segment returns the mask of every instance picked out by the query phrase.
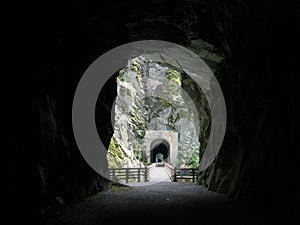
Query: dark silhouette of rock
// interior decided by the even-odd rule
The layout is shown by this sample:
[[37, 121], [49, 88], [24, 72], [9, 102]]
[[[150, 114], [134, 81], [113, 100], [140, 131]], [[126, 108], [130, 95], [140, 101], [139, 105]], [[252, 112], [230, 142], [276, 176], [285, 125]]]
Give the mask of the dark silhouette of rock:
[[[71, 112], [73, 95], [79, 80], [87, 67], [103, 53], [117, 46], [131, 41], [153, 38], [188, 45], [194, 40], [200, 38], [216, 47], [224, 55], [224, 59], [216, 69], [215, 73], [222, 89], [225, 98], [228, 114], [228, 125], [222, 149], [213, 164], [202, 175], [202, 183], [210, 190], [221, 192], [239, 200], [249, 207], [258, 211], [263, 216], [274, 218], [274, 224], [291, 224], [292, 218], [296, 218], [299, 207], [299, 170], [298, 133], [297, 129], [299, 113], [297, 91], [298, 57], [293, 56], [299, 52], [299, 3], [293, 0], [289, 0], [278, 3], [274, 1], [227, 0], [222, 2], [213, 0], [205, 1], [198, 0], [172, 1], [113, 1], [75, 1], [71, 2], [55, 1], [48, 3], [33, 3], [25, 2], [11, 6], [5, 13], [8, 30], [3, 32], [3, 36], [8, 36], [4, 43], [9, 49], [4, 62], [10, 70], [5, 76], [3, 110], [4, 130], [6, 134], [3, 160], [7, 177], [3, 182], [7, 189], [3, 194], [10, 197], [4, 208], [12, 213], [6, 213], [9, 222], [23, 224], [29, 220], [31, 224], [53, 216], [59, 202], [69, 205], [107, 188], [107, 181], [95, 173], [85, 162], [78, 150], [72, 132]], [[101, 137], [107, 145], [112, 135], [109, 115], [104, 108], [100, 125]], [[99, 100], [103, 106], [108, 105], [114, 97], [114, 86], [109, 85], [112, 95], [108, 95]]]

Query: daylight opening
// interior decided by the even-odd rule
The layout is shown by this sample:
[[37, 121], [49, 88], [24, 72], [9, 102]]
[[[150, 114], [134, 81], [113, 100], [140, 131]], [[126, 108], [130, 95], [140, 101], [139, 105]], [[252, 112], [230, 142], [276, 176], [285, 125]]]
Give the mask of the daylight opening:
[[[197, 167], [199, 162], [199, 150], [200, 146], [199, 137], [200, 128], [199, 121], [199, 116], [193, 101], [182, 87], [184, 82], [188, 81], [188, 76], [182, 71], [167, 64], [158, 63], [141, 56], [129, 61], [127, 66], [119, 71], [117, 79], [117, 97], [115, 101], [114, 108], [113, 119], [114, 133], [109, 146], [108, 157], [110, 168], [125, 167], [139, 167], [147, 165], [158, 160], [170, 163], [171, 165], [180, 167], [191, 166]], [[168, 142], [163, 142], [152, 146], [153, 137], [168, 140]], [[191, 161], [195, 162], [194, 165], [188, 165]], [[159, 153], [163, 155], [156, 155]]]

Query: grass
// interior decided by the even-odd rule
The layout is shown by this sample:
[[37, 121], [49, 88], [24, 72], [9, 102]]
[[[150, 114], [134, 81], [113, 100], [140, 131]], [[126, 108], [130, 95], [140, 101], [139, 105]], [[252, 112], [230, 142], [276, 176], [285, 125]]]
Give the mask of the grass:
[[111, 181], [109, 185], [109, 190], [117, 192], [115, 191], [128, 191], [132, 189], [132, 188], [126, 185], [117, 183]]

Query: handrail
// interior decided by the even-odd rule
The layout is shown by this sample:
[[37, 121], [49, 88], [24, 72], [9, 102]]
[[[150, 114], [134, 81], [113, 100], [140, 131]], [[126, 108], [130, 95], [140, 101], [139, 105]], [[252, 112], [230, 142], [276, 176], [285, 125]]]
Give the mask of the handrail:
[[172, 167], [170, 164], [166, 163], [165, 164], [166, 171], [169, 177], [172, 181], [176, 181], [176, 175], [175, 177], [176, 171], [175, 173], [176, 169], [177, 168]]
[[193, 182], [197, 181], [198, 177], [197, 173], [198, 169], [194, 168], [175, 168], [175, 179], [176, 181], [181, 180], [192, 180], [192, 182]]
[[192, 180], [192, 182], [195, 182], [197, 179], [197, 169], [195, 168], [180, 168], [174, 167], [167, 163], [165, 163], [166, 170], [168, 175], [172, 181], [176, 182], [180, 180]]
[[125, 183], [134, 182], [132, 181], [139, 182], [148, 182], [149, 180], [150, 171], [151, 167], [139, 167], [137, 168], [109, 168], [110, 179], [116, 182], [118, 182], [121, 180], [125, 181]]
[[147, 174], [146, 178], [147, 177], [146, 181], [148, 182], [150, 180], [151, 172], [154, 166], [154, 164], [150, 164], [152, 165], [148, 165], [146, 168]]
[[[156, 164], [152, 164], [145, 167], [131, 168], [111, 168], [109, 169], [110, 175], [110, 179], [116, 182], [120, 182], [122, 180], [126, 182], [126, 183], [133, 182], [147, 182], [150, 180], [151, 172], [155, 165]], [[172, 181], [177, 182], [181, 180], [186, 180], [186, 181], [190, 180], [194, 183], [198, 178], [197, 169], [195, 168], [180, 168], [174, 167], [168, 163], [164, 163], [166, 171], [169, 177]]]

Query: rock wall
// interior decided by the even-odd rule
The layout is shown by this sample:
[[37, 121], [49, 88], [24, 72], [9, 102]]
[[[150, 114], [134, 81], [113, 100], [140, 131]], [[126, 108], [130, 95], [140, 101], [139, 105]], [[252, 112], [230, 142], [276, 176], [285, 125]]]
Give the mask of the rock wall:
[[190, 108], [184, 95], [181, 85], [184, 80], [179, 69], [175, 69], [170, 65], [162, 65], [149, 59], [144, 56], [140, 56], [129, 61], [127, 66], [120, 71], [117, 80], [117, 95], [115, 104], [112, 110], [114, 122], [114, 132], [112, 141], [118, 143], [118, 147], [115, 151], [124, 152], [124, 157], [116, 159], [110, 156], [114, 155], [114, 150], [111, 146], [108, 153], [110, 166], [133, 167], [142, 166], [142, 162], [146, 163], [150, 161], [146, 156], [146, 150], [144, 145], [146, 131], [175, 131], [179, 133], [179, 157], [172, 159], [173, 163], [179, 166], [185, 166], [185, 162], [188, 162], [193, 155], [199, 155], [199, 130], [198, 132], [199, 123], [195, 123], [198, 119], [196, 108], [194, 114], [190, 112]]
[[[112, 48], [130, 41], [146, 39], [157, 39], [170, 41], [187, 46], [192, 44], [194, 39], [202, 39], [211, 44], [224, 53], [224, 59], [215, 71], [225, 96], [228, 113], [228, 125], [223, 147], [214, 163], [203, 175], [203, 184], [210, 189], [230, 194], [260, 209], [264, 207], [276, 215], [292, 215], [299, 202], [299, 168], [297, 146], [298, 133], [296, 129], [299, 115], [297, 92], [298, 57], [293, 57], [299, 46], [297, 31], [299, 27], [299, 2], [292, 0], [281, 2], [248, 0], [204, 1], [189, 0], [183, 1], [154, 0], [146, 2], [136, 1], [109, 1], [97, 2], [75, 1], [68, 3], [62, 1], [34, 4], [23, 2], [7, 11], [6, 21], [10, 30], [4, 33], [11, 34], [4, 44], [10, 48], [6, 55], [5, 64], [10, 71], [5, 77], [4, 110], [4, 128], [8, 137], [4, 141], [8, 175], [5, 178], [6, 193], [10, 198], [5, 208], [13, 213], [7, 215], [14, 224], [22, 224], [28, 219], [39, 219], [64, 204], [70, 204], [104, 188], [106, 183], [88, 167], [79, 153], [72, 134], [71, 117], [72, 98], [78, 82], [85, 69], [101, 54]], [[99, 135], [107, 147], [112, 135], [112, 126], [109, 121], [112, 102], [116, 96], [116, 88], [110, 81], [105, 88], [108, 94], [102, 96], [98, 99], [100, 107], [98, 125]]]
[[296, 70], [293, 57], [283, 57], [286, 53], [288, 56], [297, 43], [295, 30], [286, 28], [299, 23], [295, 21], [296, 12], [291, 8], [296, 7], [295, 2], [280, 4], [264, 1], [259, 4], [243, 1], [232, 5], [228, 3], [223, 5], [216, 2], [212, 3], [214, 19], [218, 32], [225, 58], [217, 75], [225, 97], [228, 114], [228, 124], [223, 146], [217, 158], [211, 167], [204, 173], [203, 184], [211, 190], [227, 193], [234, 198], [241, 199], [263, 215], [271, 215], [276, 218], [287, 221], [289, 216], [295, 215], [295, 208], [299, 198], [299, 188], [297, 166], [298, 158], [291, 155], [298, 155], [295, 150], [295, 140], [296, 106], [295, 97], [296, 89], [295, 78]]

